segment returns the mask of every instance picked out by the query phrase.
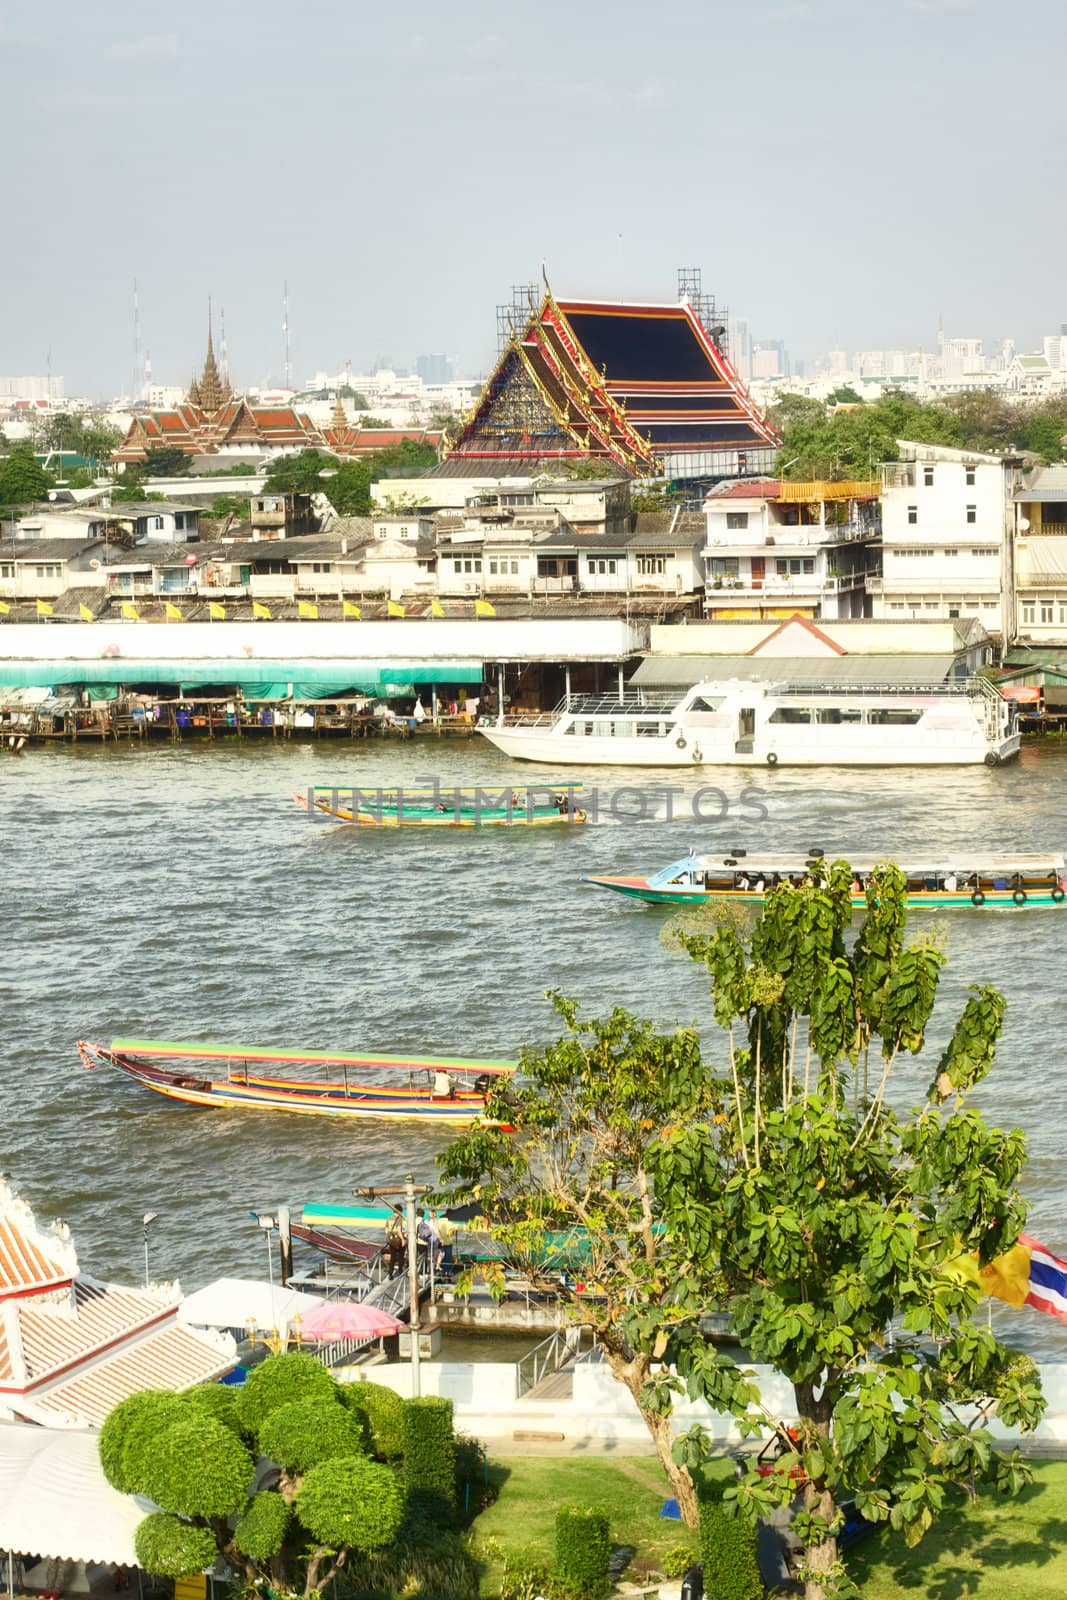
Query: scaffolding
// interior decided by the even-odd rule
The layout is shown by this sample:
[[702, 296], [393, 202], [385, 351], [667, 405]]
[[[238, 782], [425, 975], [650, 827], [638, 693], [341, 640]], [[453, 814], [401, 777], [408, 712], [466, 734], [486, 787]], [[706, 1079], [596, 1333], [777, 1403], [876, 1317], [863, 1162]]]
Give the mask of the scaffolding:
[[512, 285], [510, 302], [497, 305], [497, 355], [502, 356], [512, 340], [521, 338], [540, 304], [540, 290], [536, 281], [520, 285]]
[[704, 293], [702, 286], [702, 271], [700, 267], [679, 267], [676, 272], [678, 301], [687, 300], [702, 324], [708, 336], [722, 353], [728, 356], [728, 335], [729, 313], [725, 306], [718, 305], [714, 295]]

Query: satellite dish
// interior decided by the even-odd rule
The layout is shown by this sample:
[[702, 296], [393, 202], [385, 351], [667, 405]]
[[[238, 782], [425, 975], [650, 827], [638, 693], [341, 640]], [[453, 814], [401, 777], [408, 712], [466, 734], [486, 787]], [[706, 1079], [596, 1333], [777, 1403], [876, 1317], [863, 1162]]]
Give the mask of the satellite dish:
[[1018, 523], [1019, 531], [1028, 531], [1031, 523], [1027, 517], [1020, 517]]
[[89, 567], [94, 570], [99, 569], [101, 564], [98, 558], [91, 558], [89, 562]]

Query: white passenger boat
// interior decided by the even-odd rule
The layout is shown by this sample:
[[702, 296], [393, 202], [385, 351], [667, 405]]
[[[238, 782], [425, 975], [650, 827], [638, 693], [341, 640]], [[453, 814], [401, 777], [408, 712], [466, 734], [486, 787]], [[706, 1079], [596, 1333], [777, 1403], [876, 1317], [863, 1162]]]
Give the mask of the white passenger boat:
[[997, 765], [1018, 755], [1020, 739], [1014, 710], [985, 679], [977, 678], [925, 687], [703, 681], [680, 695], [636, 690], [605, 698], [569, 697], [552, 713], [481, 727], [478, 731], [511, 758], [554, 764], [671, 767], [702, 765]]

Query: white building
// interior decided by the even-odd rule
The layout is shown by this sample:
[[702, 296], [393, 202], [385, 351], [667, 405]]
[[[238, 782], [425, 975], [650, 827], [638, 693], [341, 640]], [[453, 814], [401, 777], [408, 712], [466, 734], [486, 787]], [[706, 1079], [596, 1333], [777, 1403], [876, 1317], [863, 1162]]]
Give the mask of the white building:
[[883, 466], [882, 509], [882, 576], [868, 581], [874, 618], [919, 619], [978, 618], [990, 634], [1008, 638], [1011, 631], [1011, 556], [1012, 496], [1021, 468], [1020, 459], [900, 440], [901, 460]]
[[705, 498], [705, 614], [711, 619], [728, 620], [788, 617], [797, 614], [813, 619], [859, 617], [865, 614], [866, 578], [878, 540], [877, 483], [795, 483], [771, 479], [737, 479], [715, 485]]
[[1014, 565], [1015, 610], [1015, 636], [1023, 641], [1040, 645], [1067, 645], [1067, 466], [1040, 467], [1024, 477], [1015, 490]]

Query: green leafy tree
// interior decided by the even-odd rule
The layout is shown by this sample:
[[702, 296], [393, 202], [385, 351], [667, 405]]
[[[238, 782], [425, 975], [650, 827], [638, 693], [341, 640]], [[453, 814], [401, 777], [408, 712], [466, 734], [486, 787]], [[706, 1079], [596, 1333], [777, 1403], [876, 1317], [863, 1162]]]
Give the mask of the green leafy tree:
[[[851, 1492], [863, 1514], [921, 1540], [954, 1485], [1014, 1492], [1029, 1478], [1022, 1459], [994, 1450], [987, 1421], [1033, 1429], [1044, 1409], [1035, 1367], [975, 1322], [979, 1268], [1016, 1243], [1026, 1210], [1017, 1185], [1026, 1154], [1023, 1136], [987, 1126], [970, 1095], [992, 1066], [1005, 1003], [995, 989], [973, 989], [915, 1110], [898, 1112], [893, 1087], [911, 1097], [945, 954], [931, 938], [905, 944], [905, 884], [896, 867], [881, 867], [868, 881], [866, 914], [849, 948], [844, 938], [852, 917], [848, 865], [837, 862], [802, 889], [776, 889], [749, 935], [730, 922], [680, 930], [679, 941], [709, 972], [722, 1041], [707, 1064], [690, 1030], [664, 1036], [624, 1012], [595, 1023], [579, 1022], [571, 1003], [557, 1000], [569, 1034], [547, 1053], [523, 1062], [530, 1084], [492, 1098], [489, 1115], [506, 1114], [521, 1138], [480, 1127], [439, 1158], [453, 1189], [480, 1196], [501, 1237], [524, 1227], [578, 1225], [602, 1301], [581, 1307], [614, 1374], [634, 1392], [688, 1521], [695, 1522], [691, 1474], [702, 1462], [707, 1440], [699, 1427], [674, 1440], [669, 1417], [679, 1392], [732, 1416], [742, 1433], [770, 1430], [782, 1452], [768, 1476], [752, 1471], [725, 1492], [724, 1507], [749, 1520], [804, 1493], [795, 1521], [808, 1600], [846, 1589], [837, 1546], [841, 1498]], [[712, 1305], [729, 1306], [741, 1345], [789, 1381], [793, 1405], [776, 1414], [749, 1374], [704, 1337], [701, 1320]]]
[[9, 507], [26, 504], [46, 498], [48, 493], [55, 485], [55, 478], [39, 464], [31, 446], [24, 443], [15, 446], [0, 464], [0, 506]]
[[346, 384], [341, 386], [339, 393], [341, 398], [350, 402], [357, 411], [367, 410], [369, 403], [367, 397], [361, 392]]
[[372, 509], [371, 489], [372, 469], [369, 459], [353, 459], [340, 463], [332, 477], [324, 480], [322, 488], [334, 509], [339, 515], [368, 515]]
[[322, 476], [324, 472], [334, 473], [339, 465], [335, 458], [317, 450], [308, 448], [296, 454], [275, 458], [269, 465], [264, 486], [265, 492], [316, 494], [326, 492], [326, 483]]
[[395, 1391], [385, 1386], [364, 1380], [344, 1385], [342, 1389], [342, 1398], [345, 1404], [362, 1416], [369, 1434], [372, 1454], [386, 1461], [397, 1461], [403, 1456], [404, 1442], [404, 1401]]
[[138, 464], [140, 476], [146, 478], [182, 476], [186, 474], [190, 465], [191, 459], [180, 446], [156, 446], [148, 450], [145, 460]]
[[389, 429], [393, 426], [388, 420], [371, 414], [364, 413], [359, 418], [359, 425], [364, 428], [371, 429]]
[[853, 387], [846, 385], [841, 385], [834, 389], [827, 398], [827, 405], [864, 404], [863, 398]]
[[[147, 1496], [160, 1508], [139, 1525], [136, 1535], [137, 1558], [147, 1571], [171, 1578], [193, 1575], [221, 1558], [242, 1574], [249, 1588], [265, 1586], [313, 1597], [332, 1579], [354, 1549], [366, 1555], [390, 1543], [403, 1515], [404, 1495], [394, 1471], [371, 1463], [365, 1456], [362, 1414], [338, 1403], [338, 1387], [330, 1373], [309, 1356], [288, 1354], [271, 1357], [252, 1371], [244, 1388], [234, 1393], [204, 1388], [181, 1394], [147, 1392], [122, 1402], [105, 1421], [98, 1443], [104, 1475], [120, 1492]], [[252, 1495], [257, 1455], [278, 1470], [259, 1475], [266, 1487]]]

